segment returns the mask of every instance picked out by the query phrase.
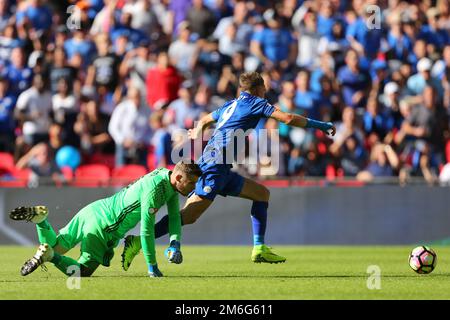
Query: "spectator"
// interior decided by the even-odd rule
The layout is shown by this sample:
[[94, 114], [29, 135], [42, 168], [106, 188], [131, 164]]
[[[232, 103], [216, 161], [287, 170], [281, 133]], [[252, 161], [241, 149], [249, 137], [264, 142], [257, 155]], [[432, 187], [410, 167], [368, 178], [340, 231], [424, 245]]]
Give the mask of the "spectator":
[[47, 87], [46, 79], [44, 79], [42, 75], [38, 74], [33, 77], [33, 83], [32, 87], [24, 91], [18, 98], [15, 112], [15, 116], [22, 128], [23, 137], [20, 135], [16, 141], [16, 145], [19, 151], [23, 150], [24, 145], [33, 146], [40, 142], [44, 142], [48, 140], [48, 132], [50, 124], [50, 113], [52, 109], [52, 97], [50, 92]]
[[213, 32], [216, 24], [216, 18], [213, 12], [203, 4], [203, 0], [192, 0], [192, 6], [188, 11], [186, 19], [189, 23], [192, 29], [193, 34], [198, 36], [199, 38], [204, 39], [208, 38]]
[[[371, 59], [375, 58], [381, 46], [382, 32], [381, 28], [368, 28], [367, 25], [373, 22], [368, 19], [373, 19], [371, 11], [367, 9], [368, 3], [360, 8], [354, 8], [355, 12], [359, 15], [354, 22], [350, 23], [347, 28], [346, 33], [347, 38], [350, 42], [351, 47], [355, 50], [361, 55], [365, 56]], [[354, 7], [357, 2], [353, 2]]]
[[360, 69], [358, 53], [352, 49], [347, 52], [345, 59], [346, 65], [341, 68], [338, 72], [337, 78], [342, 89], [343, 100], [346, 106], [351, 106], [355, 108], [360, 108], [364, 106], [371, 84], [370, 75], [364, 70]]
[[186, 20], [188, 11], [192, 5], [192, 0], [171, 0], [169, 3], [169, 9], [168, 24], [167, 22], [168, 28], [168, 33], [176, 33], [182, 22]]
[[396, 153], [391, 146], [386, 144], [378, 143], [372, 149], [370, 156], [370, 161], [366, 168], [362, 171], [358, 173], [356, 178], [361, 181], [368, 182], [372, 182], [375, 178], [386, 177], [390, 177], [394, 176], [395, 172], [399, 167], [400, 162], [398, 157]]
[[126, 11], [122, 11], [119, 23], [116, 23], [110, 33], [111, 42], [113, 43], [120, 37], [126, 37], [128, 41], [127, 49], [130, 50], [136, 48], [140, 42], [145, 41], [149, 41], [148, 37], [145, 33], [140, 30], [136, 29], [132, 27], [132, 14]]
[[441, 49], [446, 45], [450, 43], [450, 38], [448, 30], [442, 29], [439, 24], [439, 20], [440, 14], [439, 10], [435, 7], [433, 7], [428, 9], [426, 13], [427, 19], [427, 24], [423, 25], [420, 31], [419, 37], [424, 39], [427, 43], [432, 45], [439, 49]]
[[363, 128], [365, 133], [369, 136], [374, 135], [373, 139], [377, 141], [382, 141], [388, 133], [393, 128], [394, 124], [394, 119], [391, 114], [389, 109], [380, 110], [380, 106], [376, 97], [372, 95], [368, 100], [365, 112], [363, 116]]
[[23, 7], [19, 7], [16, 16], [16, 25], [20, 28], [26, 26], [32, 28], [37, 31], [46, 31], [50, 29], [52, 22], [52, 13], [50, 9], [43, 0], [32, 0], [27, 2]]
[[185, 80], [182, 84], [178, 94], [179, 98], [171, 103], [168, 107], [166, 111], [164, 121], [168, 124], [175, 125], [176, 128], [190, 129], [194, 127], [194, 122], [199, 119], [200, 114], [205, 110], [202, 107], [197, 105], [194, 100], [194, 83], [190, 80]]
[[410, 77], [407, 82], [407, 86], [409, 91], [411, 95], [417, 96], [422, 94], [426, 86], [429, 85], [433, 86], [437, 91], [440, 97], [444, 96], [443, 95], [443, 89], [440, 80], [432, 76], [431, 75], [432, 63], [430, 59], [426, 58], [422, 58], [417, 64], [418, 73]]
[[8, 94], [8, 87], [9, 83], [7, 78], [0, 76], [0, 151], [5, 152], [14, 152], [14, 142], [15, 138], [14, 134], [15, 126], [14, 113], [15, 101], [16, 99], [12, 96]]
[[212, 87], [216, 87], [217, 83], [219, 80], [223, 66], [229, 64], [230, 58], [220, 53], [219, 50], [218, 41], [214, 39], [210, 41], [204, 40], [203, 39], [198, 42], [199, 51], [197, 68], [197, 72], [201, 78], [201, 82], [208, 84], [208, 86]]
[[138, 0], [134, 2], [127, 2], [124, 6], [122, 10], [127, 13], [131, 13], [131, 27], [145, 34], [149, 40], [155, 32], [158, 32], [158, 24], [159, 24], [157, 16], [154, 11], [153, 6], [150, 0]]
[[149, 116], [149, 109], [141, 104], [140, 92], [135, 88], [129, 88], [127, 98], [117, 106], [112, 114], [108, 130], [114, 141], [116, 146], [116, 166], [122, 166], [127, 163], [128, 158], [131, 163], [147, 166], [147, 151], [150, 135], [148, 120]]
[[333, 154], [338, 154], [339, 150], [345, 141], [348, 137], [353, 136], [357, 141], [357, 145], [363, 145], [365, 136], [363, 131], [358, 127], [356, 120], [355, 110], [350, 107], [346, 107], [342, 113], [342, 122], [338, 123], [336, 127], [336, 132], [333, 144], [330, 147], [330, 152]]
[[[86, 32], [82, 29], [75, 29], [72, 38], [66, 40], [64, 44], [64, 49], [66, 52], [67, 58], [73, 66], [75, 64], [81, 65], [84, 70], [90, 64], [94, 56], [96, 51], [95, 46], [92, 42], [86, 35]], [[83, 63], [76, 62], [76, 60], [81, 60]]]
[[0, 0], [0, 30], [4, 30], [8, 24], [11, 17], [11, 15], [9, 5], [9, 1], [7, 0]]
[[[248, 10], [246, 1], [238, 0], [235, 4], [233, 14], [233, 16], [229, 17], [225, 17], [220, 20], [213, 34], [213, 37], [221, 41], [225, 38], [231, 38], [233, 43], [238, 50], [247, 52], [250, 44], [250, 40], [253, 33], [253, 27], [248, 22]], [[225, 52], [221, 51], [224, 54], [227, 54]], [[230, 35], [234, 33], [233, 37]], [[224, 48], [221, 46], [221, 50]]]
[[114, 92], [118, 86], [119, 78], [118, 69], [120, 62], [119, 57], [110, 51], [110, 42], [108, 36], [105, 34], [99, 34], [96, 38], [97, 54], [89, 68], [85, 85], [90, 86], [94, 85], [98, 88], [100, 86], [104, 86], [108, 92]]
[[[130, 81], [130, 85], [139, 89], [142, 97], [146, 100], [146, 77], [150, 68], [154, 67], [155, 63], [150, 59], [148, 45], [143, 41], [137, 48], [131, 51], [128, 51], [120, 65], [119, 72], [121, 79], [129, 77]], [[152, 87], [157, 86], [160, 80], [152, 83]]]
[[79, 109], [79, 105], [77, 100], [75, 96], [68, 90], [70, 90], [68, 82], [63, 78], [61, 78], [58, 83], [58, 89], [57, 93], [53, 95], [52, 100], [53, 114], [53, 118], [54, 122], [58, 124], [63, 128], [63, 132], [65, 139], [65, 144], [77, 145], [77, 140], [73, 128], [76, 120]]
[[363, 144], [362, 145], [356, 136], [352, 135], [347, 137], [339, 150], [337, 154], [340, 158], [340, 163], [343, 170], [345, 176], [350, 176], [354, 177], [365, 167], [366, 163], [366, 151]]
[[293, 17], [292, 22], [294, 29], [297, 33], [298, 45], [298, 54], [296, 60], [297, 65], [301, 67], [310, 67], [317, 66], [317, 59], [319, 51], [319, 43], [322, 35], [318, 32], [317, 13], [312, 8], [314, 2], [306, 1], [296, 12]]
[[179, 25], [179, 35], [178, 39], [171, 44], [168, 52], [170, 60], [172, 65], [176, 66], [178, 70], [186, 76], [190, 76], [196, 64], [198, 54], [198, 50], [196, 45], [190, 41], [191, 33], [191, 28], [188, 22], [185, 21]]
[[3, 75], [8, 78], [9, 82], [9, 91], [14, 97], [18, 97], [24, 90], [28, 89], [31, 84], [33, 76], [31, 69], [26, 66], [25, 61], [25, 53], [21, 47], [15, 47], [11, 52], [11, 63], [5, 67]]
[[150, 126], [153, 132], [150, 145], [152, 146], [155, 153], [156, 159], [155, 167], [165, 167], [173, 164], [171, 155], [172, 149], [172, 145], [171, 136], [169, 132], [165, 127], [163, 120], [163, 114], [162, 110], [153, 113], [150, 117]]
[[236, 52], [232, 57], [231, 61], [231, 65], [225, 65], [222, 70], [220, 78], [217, 84], [217, 92], [221, 95], [226, 99], [234, 98], [238, 90], [238, 80], [241, 73], [245, 72], [245, 65], [244, 67], [245, 53], [243, 52]]
[[14, 48], [18, 47], [23, 45], [23, 42], [18, 38], [16, 30], [13, 24], [8, 24], [10, 25], [6, 25], [4, 29], [0, 29], [0, 68], [4, 68], [7, 64], [8, 61], [12, 55], [12, 52]]
[[177, 69], [172, 66], [169, 61], [169, 57], [167, 52], [163, 51], [158, 54], [157, 65], [149, 70], [146, 77], [147, 97], [147, 102], [150, 108], [155, 109], [159, 109], [164, 105], [170, 103], [178, 97], [178, 90], [182, 81], [182, 77], [178, 73]]
[[58, 84], [61, 79], [64, 79], [68, 86], [69, 92], [73, 92], [72, 91], [74, 87], [74, 83], [77, 82], [79, 88], [79, 81], [77, 75], [77, 70], [71, 66], [67, 65], [66, 56], [65, 52], [63, 48], [56, 48], [53, 55], [53, 64], [50, 70], [50, 77], [51, 89], [52, 93], [56, 93], [58, 89]]
[[80, 137], [81, 145], [81, 149], [84, 154], [90, 155], [96, 153], [108, 154], [114, 152], [114, 144], [108, 132], [109, 117], [107, 115], [100, 113], [98, 103], [93, 100], [87, 100], [84, 104], [80, 112], [74, 125], [74, 132]]
[[320, 117], [319, 105], [318, 104], [319, 98], [318, 94], [310, 90], [310, 74], [304, 70], [299, 72], [296, 78], [296, 87], [297, 87], [295, 99], [295, 103], [296, 107], [301, 114], [308, 117], [316, 119]]
[[297, 53], [295, 42], [288, 28], [283, 27], [279, 18], [275, 12], [268, 14], [266, 19], [267, 23], [267, 27], [253, 35], [250, 47], [252, 54], [256, 56], [266, 69], [270, 69], [275, 66], [280, 67], [285, 70], [294, 64]]
[[33, 148], [17, 161], [16, 167], [19, 169], [30, 168], [36, 177], [44, 177], [53, 178], [54, 182], [55, 181], [63, 182], [64, 178], [54, 159], [54, 155], [51, 151], [49, 147], [46, 143], [39, 143], [33, 147]]

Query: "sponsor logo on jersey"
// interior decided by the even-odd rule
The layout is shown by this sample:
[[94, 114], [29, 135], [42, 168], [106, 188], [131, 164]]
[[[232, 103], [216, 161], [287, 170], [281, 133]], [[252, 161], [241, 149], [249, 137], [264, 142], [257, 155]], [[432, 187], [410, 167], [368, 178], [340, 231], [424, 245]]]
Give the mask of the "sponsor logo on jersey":
[[205, 186], [203, 189], [204, 192], [206, 193], [210, 193], [212, 190], [213, 189], [209, 186]]

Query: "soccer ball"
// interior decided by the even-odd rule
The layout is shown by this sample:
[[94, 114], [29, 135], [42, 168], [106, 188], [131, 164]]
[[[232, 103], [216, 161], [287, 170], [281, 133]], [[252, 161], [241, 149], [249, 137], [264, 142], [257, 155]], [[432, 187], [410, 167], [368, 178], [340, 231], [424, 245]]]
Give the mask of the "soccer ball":
[[437, 262], [437, 256], [435, 252], [431, 248], [427, 246], [420, 246], [413, 249], [409, 257], [409, 264], [412, 269], [417, 273], [422, 274], [427, 274], [432, 272], [436, 266]]

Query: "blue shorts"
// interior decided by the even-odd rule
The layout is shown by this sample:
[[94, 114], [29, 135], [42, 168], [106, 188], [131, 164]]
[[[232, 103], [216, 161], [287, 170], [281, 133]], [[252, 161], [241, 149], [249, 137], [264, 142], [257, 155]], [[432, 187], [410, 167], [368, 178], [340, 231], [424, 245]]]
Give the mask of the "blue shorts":
[[197, 182], [194, 190], [195, 194], [203, 198], [213, 201], [216, 195], [228, 196], [238, 196], [241, 192], [244, 182], [244, 178], [240, 175], [230, 170], [232, 168], [228, 165], [220, 164], [210, 165], [211, 166], [201, 167], [202, 175]]

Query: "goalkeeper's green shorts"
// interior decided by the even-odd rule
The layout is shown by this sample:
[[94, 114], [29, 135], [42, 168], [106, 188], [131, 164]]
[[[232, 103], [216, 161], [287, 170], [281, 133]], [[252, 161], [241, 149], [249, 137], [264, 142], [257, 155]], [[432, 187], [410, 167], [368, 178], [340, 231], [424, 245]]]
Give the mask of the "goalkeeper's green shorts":
[[101, 221], [99, 221], [99, 210], [105, 209], [94, 202], [80, 210], [64, 228], [60, 229], [57, 238], [57, 243], [68, 250], [71, 249], [81, 242], [81, 254], [78, 261], [80, 264], [89, 265], [97, 263], [108, 267], [114, 255], [114, 249], [118, 244], [120, 239], [113, 238], [111, 234], [107, 233], [102, 230]]

